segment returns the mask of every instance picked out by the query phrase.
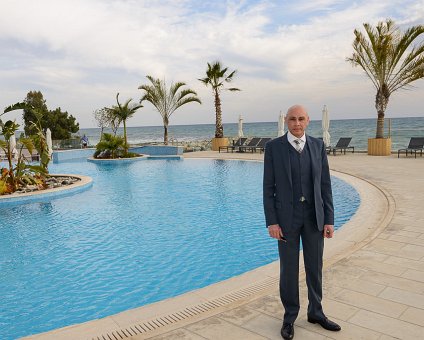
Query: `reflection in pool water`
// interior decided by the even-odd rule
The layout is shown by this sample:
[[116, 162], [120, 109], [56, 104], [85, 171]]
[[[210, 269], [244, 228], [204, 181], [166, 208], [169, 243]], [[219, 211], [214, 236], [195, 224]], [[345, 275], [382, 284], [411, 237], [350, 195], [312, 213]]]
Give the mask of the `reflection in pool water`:
[[[191, 160], [179, 161], [152, 160], [119, 165], [101, 165], [85, 162], [72, 162], [52, 165], [50, 171], [54, 173], [74, 173], [87, 175], [93, 178], [93, 187], [86, 191], [72, 196], [12, 207], [0, 208], [0, 264], [2, 276], [0, 283], [1, 308], [0, 313], [0, 339], [11, 339], [113, 314], [170, 297], [226, 279], [278, 259], [276, 243], [267, 236], [262, 209], [262, 163], [245, 161]], [[336, 227], [341, 226], [359, 207], [359, 197], [355, 189], [333, 177], [336, 212]]]

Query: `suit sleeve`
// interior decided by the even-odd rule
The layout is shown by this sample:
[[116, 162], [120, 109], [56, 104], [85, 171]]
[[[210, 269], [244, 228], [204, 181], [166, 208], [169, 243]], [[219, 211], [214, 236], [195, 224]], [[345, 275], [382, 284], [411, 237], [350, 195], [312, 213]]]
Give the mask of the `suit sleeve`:
[[264, 161], [264, 166], [263, 189], [263, 200], [264, 210], [266, 222], [266, 226], [278, 224], [277, 213], [275, 207], [275, 178], [273, 162], [272, 150], [272, 146], [268, 145], [265, 150]]
[[324, 224], [334, 225], [334, 212], [332, 190], [330, 173], [327, 155], [324, 142], [321, 149], [322, 157], [322, 162], [321, 185], [321, 193], [323, 202], [324, 214]]

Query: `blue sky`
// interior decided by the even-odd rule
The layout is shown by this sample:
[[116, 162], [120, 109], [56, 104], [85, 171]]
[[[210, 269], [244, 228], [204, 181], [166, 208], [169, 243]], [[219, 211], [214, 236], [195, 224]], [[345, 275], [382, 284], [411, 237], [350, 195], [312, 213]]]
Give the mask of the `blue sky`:
[[[179, 109], [171, 118], [170, 124], [191, 124], [214, 123], [214, 109], [211, 91], [197, 80], [205, 75], [206, 63], [217, 59], [230, 68], [239, 71], [232, 85], [239, 88], [241, 92], [222, 92], [223, 122], [236, 122], [240, 113], [246, 122], [277, 121], [279, 112], [298, 102], [308, 107], [312, 119], [320, 119], [323, 105], [328, 105], [331, 119], [364, 118], [376, 118], [374, 103], [375, 91], [370, 81], [359, 68], [354, 68], [344, 60], [352, 53], [353, 30], [366, 22], [374, 24], [387, 18], [393, 18], [401, 28], [424, 23], [424, 0], [391, 0], [343, 1], [339, 0], [291, 1], [219, 1], [161, 0], [157, 1], [125, 0], [19, 0], [3, 0], [0, 15], [0, 104], [2, 108], [23, 99], [30, 90], [38, 90], [42, 92], [50, 110], [59, 107], [76, 117], [81, 127], [94, 127], [93, 110], [113, 105], [117, 91], [122, 101], [128, 98], [138, 101], [142, 95], [137, 86], [147, 83], [146, 75], [164, 79], [168, 82], [183, 81], [196, 91], [204, 103], [201, 105], [193, 103]], [[420, 79], [412, 90], [402, 90], [393, 94], [386, 113], [387, 117], [424, 116], [424, 81]], [[129, 122], [129, 126], [162, 125], [161, 116], [147, 103]], [[10, 113], [6, 118], [15, 118], [20, 122], [21, 113]]]

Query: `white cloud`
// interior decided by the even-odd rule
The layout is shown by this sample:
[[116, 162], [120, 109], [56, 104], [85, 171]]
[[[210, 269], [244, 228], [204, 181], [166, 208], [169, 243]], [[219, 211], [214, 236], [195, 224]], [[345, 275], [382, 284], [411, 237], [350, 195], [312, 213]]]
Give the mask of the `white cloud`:
[[[172, 116], [171, 124], [214, 123], [213, 101], [210, 90], [197, 81], [205, 72], [206, 62], [218, 59], [230, 68], [240, 71], [233, 85], [242, 89], [241, 93], [223, 93], [224, 122], [236, 122], [239, 114], [243, 113], [246, 121], [276, 121], [279, 112], [297, 101], [303, 103], [319, 116], [323, 103], [333, 108], [339, 118], [359, 117], [374, 117], [374, 90], [360, 69], [354, 68], [344, 60], [352, 53], [353, 29], [361, 27], [363, 22], [375, 23], [389, 17], [406, 26], [424, 22], [424, 1], [393, 1], [388, 4], [385, 0], [359, 1], [354, 3], [338, 0], [302, 1], [292, 5], [275, 1], [248, 1], [208, 2], [189, 1], [81, 0], [66, 1], [42, 0], [5, 0], [0, 15], [0, 92], [3, 107], [23, 99], [29, 90], [41, 90], [50, 108], [60, 107], [76, 117], [82, 127], [93, 126], [92, 113], [95, 109], [113, 104], [116, 92], [121, 92], [121, 99], [133, 97], [137, 101], [140, 96], [139, 85], [146, 82], [145, 75], [166, 78], [167, 82], [184, 81], [201, 95], [203, 105], [188, 105]], [[401, 114], [424, 115], [422, 105], [418, 99], [424, 95], [424, 83], [419, 81], [415, 90], [400, 94], [394, 94], [388, 109]], [[128, 124], [133, 125], [161, 125], [160, 116], [147, 104]]]

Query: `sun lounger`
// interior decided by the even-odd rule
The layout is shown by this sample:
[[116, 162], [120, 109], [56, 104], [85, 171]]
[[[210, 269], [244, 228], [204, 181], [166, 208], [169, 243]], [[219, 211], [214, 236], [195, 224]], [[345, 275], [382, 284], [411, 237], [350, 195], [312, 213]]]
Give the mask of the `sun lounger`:
[[23, 150], [22, 148], [22, 154], [25, 159], [29, 161], [39, 161], [40, 157], [37, 151], [35, 149], [31, 154], [28, 149], [24, 148]]
[[354, 146], [349, 146], [349, 145], [351, 141], [352, 137], [341, 137], [337, 143], [334, 147], [330, 147], [327, 149], [329, 153], [333, 151], [333, 155], [336, 155], [336, 151], [339, 150], [345, 154], [347, 149], [352, 149], [352, 153], [354, 153]]
[[244, 145], [239, 147], [240, 152], [244, 152], [248, 150], [251, 150], [253, 154], [253, 148], [257, 146], [259, 143], [261, 139], [262, 138], [255, 137], [251, 139], [248, 144]]
[[252, 152], [258, 150], [260, 151], [258, 152], [264, 152], [267, 141], [268, 142], [273, 138], [261, 138], [259, 142], [256, 146], [252, 147]]
[[424, 143], [424, 137], [411, 137], [407, 148], [399, 149], [398, 152], [398, 159], [399, 157], [401, 152], [404, 150], [407, 158], [409, 151], [412, 155], [413, 152], [415, 155], [415, 159], [418, 151], [419, 152], [421, 157], [423, 153]]
[[247, 140], [248, 139], [244, 137], [240, 137], [236, 142], [233, 142], [233, 145], [224, 146], [220, 146], [219, 149], [219, 153], [221, 152], [221, 148], [223, 151], [224, 149], [228, 152], [229, 152], [230, 148], [233, 153], [235, 149], [240, 147], [240, 146], [244, 145], [244, 144]]

